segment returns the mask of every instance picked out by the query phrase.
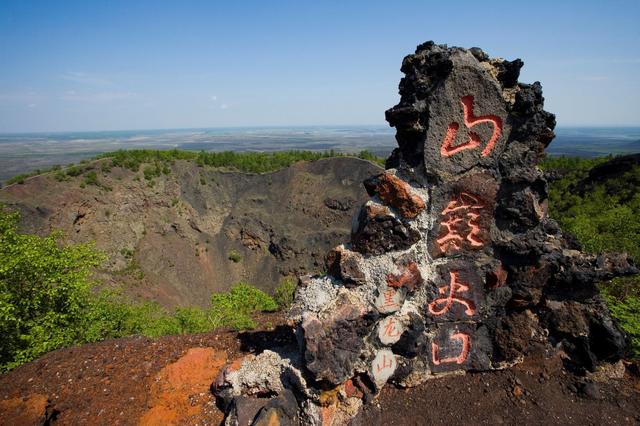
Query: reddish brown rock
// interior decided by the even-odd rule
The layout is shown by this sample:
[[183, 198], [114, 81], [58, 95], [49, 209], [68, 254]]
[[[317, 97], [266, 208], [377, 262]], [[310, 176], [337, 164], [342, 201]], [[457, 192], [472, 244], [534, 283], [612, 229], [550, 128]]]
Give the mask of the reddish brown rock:
[[502, 287], [506, 282], [508, 274], [506, 270], [499, 264], [493, 269], [488, 272], [486, 278], [486, 286], [489, 288], [494, 289]]
[[210, 386], [227, 360], [226, 352], [222, 351], [217, 351], [212, 348], [191, 348], [184, 356], [174, 363], [163, 368], [153, 382], [151, 389], [151, 407], [142, 417], [139, 421], [139, 425], [168, 425], [189, 423], [188, 419], [200, 413], [202, 406], [192, 404], [191, 395], [206, 395], [209, 391]]
[[358, 253], [346, 249], [342, 246], [338, 246], [328, 252], [325, 260], [325, 264], [328, 273], [336, 277], [340, 278], [347, 283], [355, 284], [359, 285], [364, 283], [365, 279], [365, 275], [361, 268], [360, 263], [362, 256]]
[[51, 423], [55, 418], [57, 411], [53, 409], [47, 396], [40, 394], [33, 394], [23, 398], [21, 397], [0, 401], [0, 411], [3, 415], [0, 419], [0, 425], [46, 425]]
[[406, 182], [388, 172], [383, 173], [372, 177], [363, 182], [366, 189], [370, 196], [377, 195], [385, 205], [393, 207], [405, 218], [414, 218], [425, 209], [425, 201], [413, 191], [410, 185]]
[[415, 262], [410, 262], [407, 266], [403, 268], [404, 270], [401, 274], [397, 275], [393, 274], [388, 274], [386, 278], [387, 278], [387, 285], [391, 287], [399, 288], [403, 287], [410, 291], [414, 291], [416, 288], [422, 284], [423, 280], [417, 265]]

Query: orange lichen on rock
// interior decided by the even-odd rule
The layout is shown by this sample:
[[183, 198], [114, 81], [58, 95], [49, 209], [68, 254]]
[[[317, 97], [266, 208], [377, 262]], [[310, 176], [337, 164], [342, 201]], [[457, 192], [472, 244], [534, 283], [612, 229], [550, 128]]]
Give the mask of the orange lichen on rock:
[[[184, 424], [186, 420], [201, 413], [203, 404], [192, 404], [190, 399], [194, 396], [208, 395], [210, 386], [227, 360], [226, 352], [216, 350], [212, 348], [191, 348], [177, 361], [164, 367], [155, 378], [151, 390], [150, 403], [151, 407], [139, 420], [139, 425], [165, 425]], [[219, 412], [220, 422], [224, 416]]]

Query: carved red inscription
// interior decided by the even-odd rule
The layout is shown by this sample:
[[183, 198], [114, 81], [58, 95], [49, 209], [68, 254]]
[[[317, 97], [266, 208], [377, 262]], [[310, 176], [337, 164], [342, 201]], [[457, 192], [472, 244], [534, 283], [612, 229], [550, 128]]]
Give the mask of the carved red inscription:
[[[502, 119], [495, 115], [491, 115], [475, 116], [473, 112], [473, 104], [474, 100], [473, 96], [463, 96], [461, 100], [464, 116], [464, 123], [468, 130], [478, 125], [484, 123], [490, 123], [493, 127], [493, 134], [480, 154], [484, 157], [488, 156], [495, 146], [502, 133]], [[456, 121], [449, 124], [443, 143], [442, 142], [440, 154], [444, 157], [449, 157], [457, 153], [465, 150], [478, 148], [481, 144], [480, 136], [476, 132], [468, 131], [469, 140], [463, 144], [453, 145], [455, 141], [460, 126]]]
[[383, 331], [383, 335], [390, 337], [397, 337], [401, 334], [396, 326], [395, 319], [393, 318], [389, 318], [389, 319], [386, 323]]
[[[452, 201], [448, 203], [447, 207], [442, 211], [441, 215], [444, 219], [440, 224], [446, 229], [446, 233], [436, 241], [440, 249], [443, 253], [448, 249], [460, 250], [462, 242], [466, 239], [472, 247], [482, 247], [484, 243], [479, 237], [480, 229], [478, 222], [480, 216], [479, 211], [485, 207], [475, 196], [463, 192]], [[464, 221], [470, 230], [464, 237], [460, 232], [459, 226]]]
[[457, 356], [440, 359], [439, 354], [439, 348], [438, 343], [432, 342], [432, 360], [435, 366], [436, 365], [452, 363], [461, 364], [465, 362], [469, 354], [470, 350], [470, 336], [463, 333], [459, 332], [452, 335], [450, 339], [456, 339], [461, 341], [461, 346], [462, 346], [460, 354]]
[[390, 288], [386, 290], [383, 293], [384, 302], [382, 306], [386, 308], [393, 308], [398, 307], [398, 305], [395, 300], [396, 292], [396, 290]]
[[394, 367], [393, 366], [393, 359], [391, 358], [387, 358], [387, 354], [383, 354], [382, 359], [377, 363], [376, 368], [378, 373], [385, 369]]
[[469, 291], [469, 285], [459, 281], [459, 272], [449, 272], [450, 276], [450, 284], [439, 287], [439, 294], [447, 294], [447, 297], [437, 298], [428, 305], [428, 309], [431, 314], [435, 316], [443, 315], [448, 312], [455, 302], [465, 307], [465, 314], [471, 316], [475, 314], [476, 310], [475, 303], [471, 300], [466, 299], [459, 296], [460, 293], [465, 293]]

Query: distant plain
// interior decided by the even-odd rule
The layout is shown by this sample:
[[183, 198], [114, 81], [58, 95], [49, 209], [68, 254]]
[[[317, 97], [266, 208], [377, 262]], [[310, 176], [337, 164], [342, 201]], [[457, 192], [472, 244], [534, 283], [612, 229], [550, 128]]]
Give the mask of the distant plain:
[[[180, 149], [200, 151], [227, 151], [332, 150], [344, 153], [366, 150], [385, 158], [396, 145], [394, 137], [395, 129], [384, 126], [347, 126], [340, 127], [317, 126], [311, 127], [216, 128], [206, 129], [146, 130], [85, 132], [0, 134], [0, 182], [13, 176], [39, 169], [45, 169], [57, 164], [64, 165], [93, 157], [101, 153], [122, 149]], [[546, 151], [551, 155], [561, 155], [587, 157], [628, 154], [640, 152], [640, 127], [561, 127], [555, 130], [557, 135]]]

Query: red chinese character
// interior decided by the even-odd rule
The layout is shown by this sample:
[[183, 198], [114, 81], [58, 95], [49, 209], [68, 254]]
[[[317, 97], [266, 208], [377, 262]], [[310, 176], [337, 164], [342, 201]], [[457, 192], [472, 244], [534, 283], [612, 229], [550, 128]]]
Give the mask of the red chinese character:
[[[464, 116], [464, 123], [468, 130], [479, 124], [486, 123], [490, 123], [493, 127], [493, 131], [492, 135], [484, 149], [482, 150], [481, 155], [485, 157], [490, 154], [502, 133], [502, 119], [495, 115], [485, 115], [476, 117], [473, 112], [473, 96], [463, 96], [461, 100]], [[441, 146], [441, 155], [444, 157], [449, 157], [464, 150], [478, 148], [481, 144], [480, 136], [476, 133], [472, 131], [468, 131], [469, 139], [466, 143], [454, 146], [453, 144], [455, 140], [460, 126], [456, 121], [449, 124], [445, 138]]]
[[450, 284], [439, 287], [439, 294], [446, 294], [448, 291], [448, 296], [446, 297], [436, 299], [428, 305], [429, 312], [435, 316], [439, 316], [448, 312], [454, 302], [463, 305], [465, 308], [465, 314], [471, 316], [475, 314], [476, 310], [475, 305], [473, 301], [456, 296], [457, 294], [467, 292], [470, 287], [466, 284], [458, 282], [459, 272], [450, 272]]
[[383, 332], [383, 335], [390, 337], [395, 337], [400, 336], [400, 332], [398, 330], [395, 326], [395, 322], [394, 318], [389, 318], [385, 325]]
[[383, 292], [384, 302], [382, 306], [383, 307], [387, 307], [394, 308], [398, 306], [398, 305], [394, 300], [394, 298], [396, 294], [396, 290], [389, 288]]
[[[440, 249], [443, 253], [448, 249], [460, 250], [462, 242], [466, 239], [472, 247], [482, 247], [484, 243], [479, 237], [480, 229], [478, 222], [480, 215], [477, 211], [485, 207], [476, 196], [463, 192], [454, 200], [449, 202], [447, 206], [440, 214], [446, 218], [439, 224], [446, 228], [446, 234], [436, 240]], [[471, 229], [465, 237], [459, 232], [458, 225], [466, 219], [466, 225]]]
[[383, 354], [382, 359], [382, 367], [380, 362], [377, 363], [376, 368], [378, 373], [383, 370], [388, 368], [392, 368], [393, 366], [393, 359], [389, 358], [388, 360], [386, 354]]
[[470, 349], [470, 336], [466, 334], [458, 332], [452, 335], [451, 339], [461, 340], [462, 344], [462, 349], [460, 354], [455, 357], [451, 357], [440, 359], [438, 354], [439, 350], [438, 343], [432, 342], [432, 360], [435, 366], [436, 365], [452, 363], [461, 364], [465, 362], [468, 356]]

